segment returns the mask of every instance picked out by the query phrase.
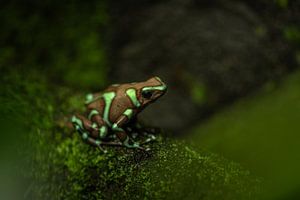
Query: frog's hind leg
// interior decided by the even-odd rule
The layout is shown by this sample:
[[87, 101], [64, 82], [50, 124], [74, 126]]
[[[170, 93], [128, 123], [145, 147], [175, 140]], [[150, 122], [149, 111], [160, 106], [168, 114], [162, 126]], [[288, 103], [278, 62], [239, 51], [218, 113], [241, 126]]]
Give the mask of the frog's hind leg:
[[[122, 143], [118, 142], [105, 142], [98, 139], [95, 139], [98, 131], [97, 128], [92, 127], [91, 122], [87, 119], [84, 117], [80, 115], [74, 115], [72, 118], [72, 122], [76, 130], [80, 135], [85, 142], [93, 146], [95, 146], [99, 148], [101, 150], [105, 152], [106, 152], [102, 147], [102, 145], [115, 146], [122, 146]], [[96, 136], [95, 134], [96, 131]]]
[[97, 126], [98, 128], [98, 130], [99, 138], [103, 139], [108, 137], [108, 130], [106, 122], [105, 122], [98, 111], [94, 109], [90, 110], [90, 111], [88, 115], [88, 118], [91, 122], [93, 126]]
[[83, 116], [81, 115], [73, 115], [72, 119], [71, 120], [76, 131], [80, 133], [83, 138], [83, 133], [86, 133], [94, 138], [96, 138], [98, 137], [98, 133], [99, 131], [97, 125], [92, 123], [92, 122]]
[[78, 129], [78, 131], [82, 136], [82, 138], [84, 141], [92, 146], [98, 147], [99, 149], [105, 153], [107, 153], [107, 150], [103, 149], [102, 146], [102, 145], [113, 146], [122, 146], [122, 144], [117, 142], [105, 142], [98, 139], [95, 139], [91, 137], [85, 132], [81, 129]]

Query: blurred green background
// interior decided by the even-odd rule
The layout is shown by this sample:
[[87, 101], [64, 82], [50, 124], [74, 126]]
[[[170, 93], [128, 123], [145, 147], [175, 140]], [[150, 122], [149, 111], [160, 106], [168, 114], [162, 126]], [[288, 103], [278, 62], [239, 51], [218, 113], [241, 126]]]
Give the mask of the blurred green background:
[[[0, 137], [0, 197], [4, 199], [205, 199], [300, 199], [300, 127], [298, 121], [300, 117], [300, 72], [298, 68], [300, 61], [300, 2], [291, 0], [223, 1], [172, 0], [164, 1], [135, 0], [121, 1], [55, 1], [14, 0], [1, 2], [0, 13], [1, 24], [0, 39], [0, 70], [1, 76], [0, 117], [1, 132]], [[153, 75], [159, 76], [170, 86], [167, 95], [143, 112], [140, 117], [146, 124], [160, 127], [164, 130], [160, 141], [153, 145], [153, 152], [148, 154], [112, 148], [107, 156], [84, 144], [64, 126], [72, 113], [84, 111], [83, 103], [85, 94], [102, 90], [109, 84], [138, 81], [142, 81]]]

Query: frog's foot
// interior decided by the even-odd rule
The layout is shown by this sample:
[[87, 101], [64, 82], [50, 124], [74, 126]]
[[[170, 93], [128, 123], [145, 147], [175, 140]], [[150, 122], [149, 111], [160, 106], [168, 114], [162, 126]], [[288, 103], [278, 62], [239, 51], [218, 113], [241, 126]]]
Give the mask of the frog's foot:
[[93, 146], [97, 146], [98, 148], [104, 152], [107, 152], [101, 147], [102, 141], [94, 139], [93, 137], [97, 136], [98, 129], [97, 128], [92, 126], [90, 121], [84, 117], [80, 115], [74, 115], [71, 120], [73, 125], [75, 129], [79, 134], [83, 140], [84, 141], [89, 144]]
[[154, 135], [150, 134], [148, 134], [146, 140], [144, 140], [141, 144], [141, 145], [146, 144], [151, 142], [156, 141], [156, 137]]
[[100, 112], [95, 109], [91, 109], [88, 115], [88, 119], [90, 123], [90, 126], [95, 127], [98, 129], [98, 136], [95, 137], [100, 137], [101, 139], [105, 139], [108, 135], [108, 129], [107, 125], [99, 113]]
[[128, 148], [134, 148], [143, 150], [147, 150], [145, 148], [141, 147], [139, 143], [134, 141], [124, 132], [119, 132], [118, 131], [117, 136], [120, 140], [121, 141], [122, 141], [123, 146], [127, 147]]
[[[96, 124], [94, 124], [89, 120], [83, 116], [81, 115], [73, 115], [71, 119], [71, 121], [76, 131], [82, 135], [81, 133], [86, 132], [94, 138], [97, 138], [99, 130]], [[79, 130], [80, 128], [81, 132]]]
[[124, 145], [124, 146], [128, 148], [135, 148], [143, 150], [145, 150], [145, 148], [141, 147], [139, 143], [135, 142], [131, 144], [130, 144], [126, 142], [122, 144]]
[[139, 149], [144, 151], [148, 151], [151, 149], [147, 147], [147, 148], [141, 146], [142, 144], [146, 144], [145, 143], [141, 143], [135, 142], [131, 144], [129, 144], [123, 143], [123, 147], [124, 146], [127, 148], [135, 149]]
[[95, 139], [89, 136], [89, 133], [84, 131], [84, 130], [80, 128], [76, 130], [81, 134], [83, 140], [87, 143], [91, 145], [99, 148], [102, 152], [107, 153], [107, 150], [103, 149], [103, 146], [121, 146], [119, 147], [123, 146], [123, 144], [119, 142], [107, 142], [99, 140], [100, 139]]

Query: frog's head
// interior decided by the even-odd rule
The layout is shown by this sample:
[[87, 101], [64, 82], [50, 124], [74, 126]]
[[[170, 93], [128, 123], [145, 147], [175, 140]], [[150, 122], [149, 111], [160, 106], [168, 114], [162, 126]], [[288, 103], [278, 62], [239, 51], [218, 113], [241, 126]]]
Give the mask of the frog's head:
[[144, 82], [140, 83], [140, 85], [138, 93], [138, 99], [142, 106], [143, 107], [144, 107], [149, 104], [152, 103], [165, 94], [167, 90], [167, 86], [166, 85], [160, 78], [156, 76], [157, 77], [153, 77]]

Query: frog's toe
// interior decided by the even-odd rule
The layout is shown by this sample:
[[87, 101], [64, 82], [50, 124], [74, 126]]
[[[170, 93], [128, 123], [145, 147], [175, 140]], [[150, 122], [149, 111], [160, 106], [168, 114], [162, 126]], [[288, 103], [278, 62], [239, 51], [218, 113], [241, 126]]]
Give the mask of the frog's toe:
[[77, 118], [74, 114], [71, 119], [71, 121], [74, 127], [77, 132], [83, 132], [84, 130], [83, 124], [81, 120], [82, 119]]
[[151, 134], [152, 135], [148, 135], [148, 136], [149, 137], [140, 144], [145, 144], [156, 140], [156, 137], [155, 136]]
[[105, 149], [103, 149], [101, 145], [98, 145], [98, 149], [105, 154], [109, 152]]
[[154, 140], [156, 140], [156, 136], [155, 136], [151, 134], [150, 136], [149, 134], [149, 139]]
[[148, 152], [149, 151], [151, 151], [151, 147], [150, 149], [149, 147], [144, 150]]
[[132, 146], [135, 148], [139, 148], [140, 146], [140, 144], [136, 142], [136, 144], [135, 142]]
[[128, 148], [140, 148], [138, 149], [142, 148], [139, 143], [135, 142], [131, 144], [130, 144], [127, 142], [123, 143], [124, 146]]

